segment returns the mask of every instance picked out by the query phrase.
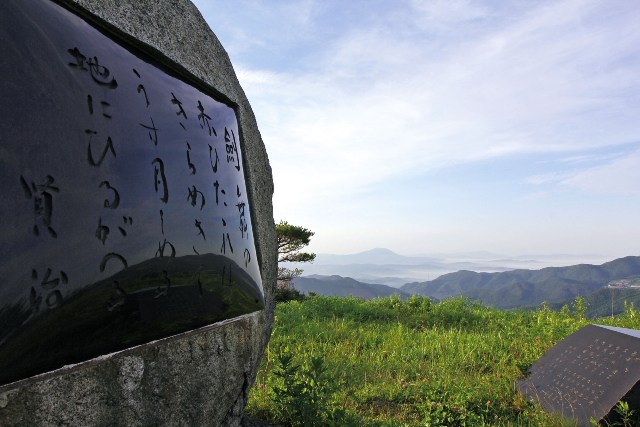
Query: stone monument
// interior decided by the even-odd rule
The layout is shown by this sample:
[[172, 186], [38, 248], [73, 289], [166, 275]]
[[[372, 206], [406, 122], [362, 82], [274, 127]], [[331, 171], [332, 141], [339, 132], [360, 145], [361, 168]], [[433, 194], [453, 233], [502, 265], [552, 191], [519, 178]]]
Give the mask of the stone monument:
[[561, 341], [545, 353], [531, 368], [528, 377], [519, 382], [518, 388], [527, 398], [537, 403], [546, 411], [556, 413], [576, 421], [579, 426], [591, 426], [590, 419], [600, 420], [611, 415], [612, 409], [621, 399], [628, 402], [630, 407], [637, 411], [640, 405], [640, 331], [592, 324], [583, 328]]
[[268, 159], [251, 108], [238, 82], [228, 56], [195, 7], [187, 0], [6, 0], [0, 3], [0, 33], [2, 37], [0, 151], [0, 187], [4, 202], [0, 208], [0, 386], [0, 425], [238, 425], [273, 323], [273, 289], [276, 273], [276, 245], [271, 203], [273, 187]]

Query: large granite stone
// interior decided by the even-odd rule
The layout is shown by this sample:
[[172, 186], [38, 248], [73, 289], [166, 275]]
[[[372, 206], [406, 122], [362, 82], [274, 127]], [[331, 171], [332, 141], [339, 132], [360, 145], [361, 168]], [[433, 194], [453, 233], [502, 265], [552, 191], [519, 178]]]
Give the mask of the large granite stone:
[[[262, 353], [268, 341], [273, 321], [273, 290], [277, 268], [275, 235], [271, 201], [273, 183], [267, 156], [250, 106], [239, 84], [226, 53], [195, 7], [187, 0], [69, 0], [59, 2], [110, 34], [116, 34], [141, 50], [165, 67], [190, 76], [197, 86], [228, 104], [233, 104], [243, 151], [246, 191], [251, 211], [251, 223], [262, 285], [264, 309], [187, 332], [141, 345], [0, 387], [0, 425], [239, 425], [249, 389], [254, 380]], [[147, 305], [158, 295], [137, 293], [138, 304]], [[157, 311], [175, 308], [157, 304], [147, 315], [158, 319]], [[195, 291], [183, 286], [176, 294], [186, 298]], [[51, 224], [44, 220], [38, 224], [43, 229]], [[57, 304], [56, 295], [47, 303]], [[191, 310], [199, 315], [205, 308]]]

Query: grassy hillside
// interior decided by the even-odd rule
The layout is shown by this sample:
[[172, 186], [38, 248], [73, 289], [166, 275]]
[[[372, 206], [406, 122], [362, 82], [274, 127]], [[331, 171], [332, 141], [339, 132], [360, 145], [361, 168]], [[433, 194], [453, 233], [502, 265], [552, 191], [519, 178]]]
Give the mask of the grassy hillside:
[[[507, 311], [488, 308], [466, 299], [449, 299], [436, 304], [425, 298], [413, 297], [405, 301], [395, 297], [364, 301], [354, 298], [319, 297], [277, 305], [273, 334], [246, 411], [253, 416], [286, 425], [443, 426], [513, 425], [526, 426], [567, 426], [572, 424], [545, 414], [529, 403], [516, 390], [514, 384], [542, 354], [560, 340], [589, 323], [579, 303], [574, 310], [552, 311], [547, 306], [531, 311]], [[634, 309], [629, 309], [622, 316], [597, 319], [595, 323], [640, 329], [640, 318]]]
[[406, 292], [440, 299], [461, 295], [501, 308], [534, 307], [545, 301], [552, 303], [563, 303], [578, 296], [588, 295], [601, 289], [610, 281], [640, 275], [640, 257], [629, 256], [599, 265], [582, 264], [565, 267], [550, 267], [537, 270], [526, 270], [522, 269], [496, 273], [479, 273], [471, 271], [462, 271], [446, 274], [428, 282], [408, 283], [400, 288]]

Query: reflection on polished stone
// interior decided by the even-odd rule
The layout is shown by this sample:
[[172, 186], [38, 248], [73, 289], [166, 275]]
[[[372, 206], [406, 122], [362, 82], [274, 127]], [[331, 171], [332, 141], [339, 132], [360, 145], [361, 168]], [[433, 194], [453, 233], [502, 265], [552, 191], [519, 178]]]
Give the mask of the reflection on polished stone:
[[102, 281], [80, 289], [65, 299], [65, 303], [47, 315], [31, 319], [30, 311], [18, 305], [2, 308], [10, 313], [14, 329], [0, 352], [0, 366], [11, 368], [2, 372], [2, 381], [7, 382], [59, 367], [61, 359], [66, 364], [80, 362], [96, 355], [174, 334], [178, 331], [189, 330], [261, 309], [261, 293], [249, 275], [239, 266], [232, 264], [223, 256], [210, 254], [201, 256], [191, 255], [171, 259], [155, 258], [125, 269]]
[[255, 247], [239, 130], [233, 108], [213, 98], [198, 82], [168, 71], [141, 52], [133, 53], [74, 14], [48, 0], [8, 0], [0, 3], [0, 36], [3, 40], [0, 79], [1, 106], [0, 187], [4, 200], [0, 210], [0, 385], [53, 369], [262, 309], [263, 295], [257, 252]]

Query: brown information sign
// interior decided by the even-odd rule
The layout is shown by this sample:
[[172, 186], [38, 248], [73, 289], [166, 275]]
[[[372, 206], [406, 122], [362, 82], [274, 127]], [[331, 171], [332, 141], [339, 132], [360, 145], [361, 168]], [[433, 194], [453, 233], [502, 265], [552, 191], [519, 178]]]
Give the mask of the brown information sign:
[[640, 331], [592, 324], [581, 329], [560, 342], [552, 348], [531, 367], [529, 376], [518, 384], [519, 390], [531, 400], [539, 404], [545, 411], [557, 413], [574, 420], [581, 426], [589, 426], [591, 417], [599, 421], [608, 414], [619, 400], [628, 400], [632, 406], [638, 404], [634, 400], [636, 385], [640, 379]]

